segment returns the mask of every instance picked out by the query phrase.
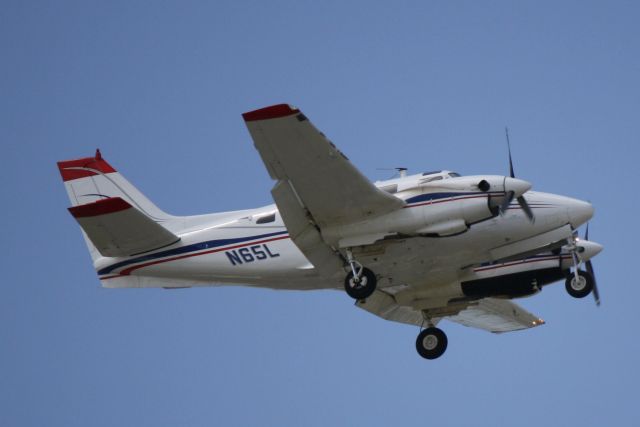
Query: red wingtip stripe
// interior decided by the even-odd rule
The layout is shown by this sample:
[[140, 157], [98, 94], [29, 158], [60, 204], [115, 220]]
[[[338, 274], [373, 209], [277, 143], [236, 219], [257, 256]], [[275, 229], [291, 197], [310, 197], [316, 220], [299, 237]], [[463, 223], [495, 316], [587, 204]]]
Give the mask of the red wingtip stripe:
[[62, 179], [66, 182], [72, 180], [91, 176], [98, 175], [97, 171], [101, 173], [112, 173], [117, 171], [104, 160], [98, 150], [95, 157], [89, 157], [73, 160], [57, 162]]
[[287, 104], [279, 104], [244, 113], [242, 115], [245, 121], [254, 121], [271, 119], [283, 117], [299, 113], [300, 111], [294, 108]]
[[125, 210], [133, 207], [127, 202], [118, 196], [113, 198], [103, 199], [98, 201], [82, 205], [80, 205], [68, 208], [69, 212], [76, 218], [90, 217], [113, 213]]

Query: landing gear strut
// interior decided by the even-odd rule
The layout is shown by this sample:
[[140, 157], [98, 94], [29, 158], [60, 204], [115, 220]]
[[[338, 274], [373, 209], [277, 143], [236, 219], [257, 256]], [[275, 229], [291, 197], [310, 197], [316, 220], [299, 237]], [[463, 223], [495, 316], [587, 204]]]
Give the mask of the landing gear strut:
[[447, 347], [448, 341], [446, 334], [441, 329], [431, 326], [421, 331], [416, 340], [416, 347], [417, 351], [423, 358], [430, 359], [435, 359], [441, 356], [445, 351]]
[[582, 261], [578, 254], [578, 249], [574, 239], [570, 249], [574, 265], [574, 272], [567, 277], [565, 284], [566, 291], [574, 298], [583, 298], [590, 294], [594, 287], [594, 280], [592, 275], [588, 272], [579, 269], [580, 265]]
[[377, 279], [374, 273], [370, 270], [364, 267], [354, 259], [351, 250], [347, 250], [347, 260], [351, 269], [351, 270], [347, 275], [344, 282], [345, 290], [349, 296], [357, 300], [362, 300], [367, 298], [372, 295], [376, 288]]

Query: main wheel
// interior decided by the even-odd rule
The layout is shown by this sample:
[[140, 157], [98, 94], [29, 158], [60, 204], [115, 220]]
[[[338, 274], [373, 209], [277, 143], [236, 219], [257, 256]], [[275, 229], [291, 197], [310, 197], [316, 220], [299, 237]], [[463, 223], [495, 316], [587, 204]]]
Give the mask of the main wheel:
[[446, 334], [441, 329], [433, 327], [429, 327], [420, 332], [416, 341], [416, 348], [421, 357], [428, 359], [435, 359], [441, 356], [445, 351], [447, 347], [448, 341]]
[[578, 272], [578, 279], [576, 279], [575, 274], [571, 274], [567, 278], [565, 284], [566, 290], [572, 297], [577, 298], [584, 298], [592, 292], [594, 284], [593, 277], [587, 272], [580, 270]]
[[349, 296], [357, 300], [365, 299], [372, 295], [376, 288], [377, 279], [374, 273], [370, 270], [366, 268], [362, 268], [362, 272], [360, 278], [355, 278], [352, 271], [346, 276], [344, 284], [345, 290]]

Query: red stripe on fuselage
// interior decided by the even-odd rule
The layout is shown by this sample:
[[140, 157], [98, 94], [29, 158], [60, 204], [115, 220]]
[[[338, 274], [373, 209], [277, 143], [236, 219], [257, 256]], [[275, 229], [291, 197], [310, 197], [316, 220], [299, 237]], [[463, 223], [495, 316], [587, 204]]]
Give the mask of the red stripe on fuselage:
[[235, 249], [247, 246], [257, 245], [290, 238], [288, 235], [279, 237], [240, 244], [238, 245], [219, 248], [193, 254], [188, 254], [170, 258], [148, 262], [146, 263], [130, 267], [123, 270], [118, 275], [105, 277], [99, 280], [105, 280], [117, 277], [130, 275], [134, 271], [141, 268], [149, 266], [177, 260], [224, 251]]
[[119, 277], [123, 277], [120, 275], [112, 275], [108, 276], [100, 277], [99, 280], [106, 280], [115, 278]]

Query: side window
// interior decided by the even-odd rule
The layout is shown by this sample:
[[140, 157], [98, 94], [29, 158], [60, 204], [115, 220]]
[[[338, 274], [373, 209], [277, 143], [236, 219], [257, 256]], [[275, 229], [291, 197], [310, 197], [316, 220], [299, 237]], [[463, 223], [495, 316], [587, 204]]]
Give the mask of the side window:
[[274, 213], [267, 215], [259, 217], [256, 221], [257, 224], [264, 224], [274, 222], [275, 220], [276, 215], [275, 212]]
[[384, 186], [382, 187], [378, 187], [379, 189], [392, 194], [397, 192], [398, 186], [397, 184], [393, 184], [393, 185]]
[[420, 182], [422, 184], [435, 181], [441, 180], [444, 178], [440, 175], [438, 176], [426, 178], [421, 179]]

